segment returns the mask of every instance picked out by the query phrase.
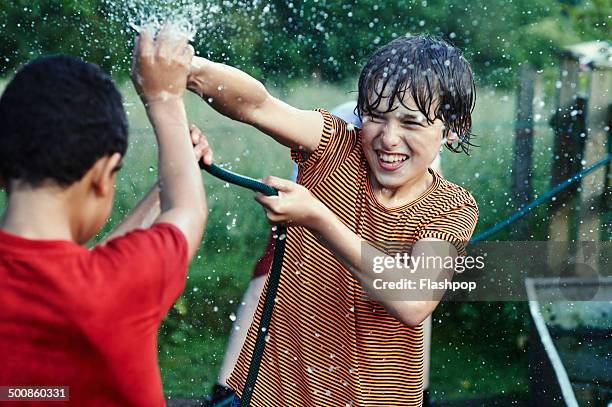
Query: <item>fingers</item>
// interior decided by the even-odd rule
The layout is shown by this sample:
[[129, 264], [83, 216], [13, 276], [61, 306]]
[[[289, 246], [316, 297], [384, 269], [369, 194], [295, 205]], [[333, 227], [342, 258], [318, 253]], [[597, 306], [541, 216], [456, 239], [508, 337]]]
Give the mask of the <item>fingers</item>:
[[183, 63], [188, 66], [191, 66], [191, 62], [195, 54], [195, 51], [192, 45], [188, 44], [187, 45], [187, 46], [183, 48], [182, 52], [180, 56], [182, 63]]
[[187, 37], [174, 27], [165, 24], [157, 35], [146, 29], [141, 31], [135, 44], [131, 77], [137, 91], [146, 106], [158, 101], [168, 101], [170, 97], [182, 97], [186, 88], [189, 69], [193, 55], [193, 48], [189, 46]]
[[143, 29], [136, 38], [132, 54], [131, 76], [136, 85], [140, 85], [142, 80], [139, 71], [141, 68], [141, 60], [153, 56], [154, 41], [150, 32], [146, 29]]
[[291, 181], [280, 178], [273, 176], [268, 176], [262, 181], [266, 184], [273, 187], [279, 191], [285, 192], [289, 192], [293, 190], [295, 183], [291, 182]]
[[199, 142], [194, 148], [194, 152], [196, 156], [197, 161], [200, 161], [201, 158], [205, 165], [211, 165], [213, 161], [213, 153], [208, 144], [206, 139], [203, 135]]
[[165, 24], [161, 29], [156, 39], [156, 42], [158, 55], [170, 59], [178, 59], [183, 56], [188, 44], [188, 38], [182, 33], [178, 31], [170, 24]]
[[202, 159], [206, 165], [211, 165], [213, 162], [214, 161], [213, 154], [212, 150], [206, 144], [205, 150], [204, 148]]
[[189, 127], [192, 144], [194, 145], [198, 144], [199, 141], [201, 136], [203, 136], [202, 132], [201, 131], [195, 124], [191, 124]]
[[131, 72], [133, 73], [135, 72], [136, 60], [137, 55], [139, 55], [140, 49], [140, 39], [140, 35], [137, 35], [135, 39], [134, 46], [132, 52], [132, 61]]
[[272, 204], [275, 202], [272, 200], [276, 199], [277, 201], [278, 197], [276, 196], [267, 196], [259, 192], [257, 192], [254, 197], [255, 200], [262, 205], [265, 209], [270, 210], [272, 210]]
[[213, 154], [212, 150], [209, 145], [207, 139], [198, 127], [192, 124], [190, 127], [190, 135], [192, 143], [194, 146], [194, 153], [197, 161], [203, 160], [204, 164], [208, 165], [212, 164], [213, 160]]
[[141, 57], [149, 57], [153, 55], [154, 45], [154, 41], [153, 36], [148, 29], [142, 30], [137, 38], [138, 47], [137, 52]]
[[288, 222], [285, 216], [281, 213], [279, 211], [277, 207], [278, 203], [278, 196], [267, 196], [261, 193], [255, 193], [255, 200], [262, 205], [266, 214], [267, 219], [270, 224], [283, 224]]

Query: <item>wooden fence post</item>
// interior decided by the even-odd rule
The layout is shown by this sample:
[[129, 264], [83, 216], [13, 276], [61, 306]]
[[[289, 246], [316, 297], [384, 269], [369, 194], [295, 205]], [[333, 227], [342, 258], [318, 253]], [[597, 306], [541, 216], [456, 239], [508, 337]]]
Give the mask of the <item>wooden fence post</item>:
[[[590, 96], [588, 101], [587, 122], [587, 136], [583, 158], [581, 163], [583, 168], [587, 167], [606, 156], [608, 152], [609, 120], [608, 113], [612, 95], [612, 66], [600, 66], [594, 65], [590, 80]], [[601, 167], [588, 176], [581, 180], [580, 197], [578, 212], [579, 223], [577, 240], [595, 242], [602, 240], [601, 216], [604, 208], [604, 196], [611, 192], [605, 190], [608, 186], [606, 178], [606, 167]], [[580, 249], [585, 246], [580, 244], [577, 256], [577, 261], [583, 264], [587, 264], [595, 271], [599, 270], [598, 263], [599, 255], [598, 246], [594, 245], [588, 252]]]
[[[570, 54], [566, 53], [562, 56], [559, 80], [557, 86], [558, 90], [557, 99], [557, 110], [552, 120], [555, 131], [552, 168], [551, 187], [558, 185], [571, 175], [569, 161], [570, 156], [574, 150], [571, 135], [566, 132], [568, 118], [571, 118], [571, 107], [575, 102], [579, 76], [579, 61]], [[571, 194], [567, 193], [560, 193], [549, 207], [549, 241], [570, 241], [570, 229], [572, 212], [570, 200]], [[548, 264], [553, 265], [558, 264], [559, 259], [566, 259], [570, 255], [567, 245], [559, 245], [551, 244], [548, 251]]]
[[[516, 210], [522, 208], [530, 202], [532, 195], [531, 179], [532, 177], [532, 159], [534, 126], [533, 125], [533, 105], [536, 71], [529, 63], [523, 63], [520, 72], [517, 100], [517, 117], [515, 129], [515, 137], [513, 161], [512, 186], [512, 191]], [[525, 218], [515, 223], [514, 227], [514, 240], [528, 240], [530, 235], [529, 224]]]
[[[612, 69], [596, 69], [592, 73], [587, 115], [587, 126], [588, 132], [582, 164], [583, 169], [606, 156], [608, 150], [607, 145], [609, 129], [606, 129], [608, 125], [608, 109], [612, 95]], [[606, 187], [606, 168], [602, 167], [582, 180], [580, 197], [581, 221], [579, 228], [578, 240], [600, 241], [600, 230], [596, 215], [601, 208], [601, 198]]]

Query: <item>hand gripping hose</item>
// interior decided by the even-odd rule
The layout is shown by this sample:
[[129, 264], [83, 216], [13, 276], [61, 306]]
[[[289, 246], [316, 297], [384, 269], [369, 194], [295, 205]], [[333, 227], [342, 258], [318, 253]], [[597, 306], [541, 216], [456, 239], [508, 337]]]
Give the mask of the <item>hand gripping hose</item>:
[[[257, 333], [257, 336], [245, 385], [240, 400], [240, 406], [249, 406], [256, 381], [266, 342], [267, 334], [272, 314], [281, 271], [286, 238], [280, 238], [276, 241], [273, 261], [268, 282], [268, 290], [265, 299], [261, 318]], [[249, 177], [243, 176], [222, 168], [215, 164], [207, 165], [200, 163], [201, 167], [213, 176], [229, 183], [256, 191], [268, 196], [274, 196], [278, 195], [278, 191], [272, 187]], [[278, 236], [286, 236], [286, 228], [280, 225], [277, 230]]]

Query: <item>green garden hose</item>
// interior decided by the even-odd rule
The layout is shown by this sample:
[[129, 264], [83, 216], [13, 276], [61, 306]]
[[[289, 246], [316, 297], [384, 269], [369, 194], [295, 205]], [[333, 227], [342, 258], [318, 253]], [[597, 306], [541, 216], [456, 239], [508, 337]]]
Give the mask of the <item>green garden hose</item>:
[[[273, 260], [268, 281], [268, 290], [265, 299], [261, 318], [257, 333], [257, 337], [251, 359], [249, 370], [240, 400], [240, 406], [249, 406], [255, 385], [266, 342], [267, 335], [275, 301], [276, 293], [279, 283], [286, 238], [279, 238], [276, 242]], [[222, 168], [215, 164], [207, 165], [200, 163], [200, 166], [210, 174], [226, 182], [256, 191], [268, 196], [273, 196], [278, 195], [278, 191], [274, 188], [252, 178], [240, 175], [228, 170]], [[286, 228], [280, 225], [277, 230], [277, 236], [286, 236]]]

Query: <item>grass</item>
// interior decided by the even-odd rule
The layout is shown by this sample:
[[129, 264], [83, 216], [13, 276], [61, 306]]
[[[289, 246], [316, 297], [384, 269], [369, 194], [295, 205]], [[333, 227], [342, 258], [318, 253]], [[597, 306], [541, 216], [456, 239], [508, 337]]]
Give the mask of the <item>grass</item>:
[[[252, 192], [230, 186], [204, 175], [210, 211], [204, 242], [191, 265], [186, 289], [164, 322], [161, 330], [159, 360], [167, 397], [202, 397], [214, 384], [231, 324], [230, 316], [234, 311], [249, 280], [254, 263], [263, 250], [269, 230], [262, 211], [252, 198]], [[497, 306], [464, 307], [457, 305], [445, 305], [436, 311], [432, 353], [431, 388], [434, 398], [451, 399], [476, 394], [527, 392], [527, 361], [522, 347], [517, 344], [525, 333], [514, 325], [496, 325], [493, 332], [489, 321], [477, 315], [497, 313]], [[477, 148], [470, 158], [443, 151], [443, 168], [447, 178], [471, 191], [480, 205], [480, 217], [477, 233], [491, 226], [514, 209], [510, 191], [513, 142], [514, 96], [488, 90], [481, 90], [474, 118]], [[258, 178], [270, 174], [288, 178], [292, 170], [288, 150], [247, 126], [223, 118], [195, 97], [190, 94], [186, 100], [189, 119], [203, 129], [211, 143], [217, 160], [238, 172]], [[129, 85], [122, 86], [131, 127], [130, 147], [117, 186], [115, 204], [110, 220], [99, 236], [109, 231], [143, 195], [156, 178], [156, 156], [155, 139], [141, 104]], [[332, 86], [317, 82], [307, 82], [283, 89], [272, 88], [272, 92], [294, 105], [305, 108], [324, 107], [329, 109], [357, 95], [350, 93], [354, 85]], [[547, 124], [539, 122], [535, 138], [534, 165], [534, 187], [537, 195], [548, 189], [552, 138]], [[545, 208], [539, 208], [530, 217], [536, 239], [545, 239], [540, 222], [545, 220]], [[515, 322], [525, 318], [525, 309], [518, 306], [510, 313]], [[502, 232], [496, 238], [509, 239], [509, 232]], [[465, 321], [478, 321], [475, 326], [466, 326]], [[485, 336], [470, 336], [466, 334], [485, 332]], [[466, 317], [462, 313], [472, 309], [473, 315]], [[496, 338], [509, 336], [507, 343]], [[549, 99], [542, 102], [551, 107]]]
[[431, 396], [435, 401], [468, 398], [485, 395], [528, 393], [528, 378], [526, 372], [528, 362], [526, 353], [507, 352], [504, 346], [499, 346], [497, 342], [485, 342], [474, 337], [472, 341], [478, 341], [472, 346], [466, 346], [466, 338], [459, 335], [443, 336], [435, 334], [442, 331], [441, 327], [433, 331], [430, 380], [431, 380], [430, 391]]

